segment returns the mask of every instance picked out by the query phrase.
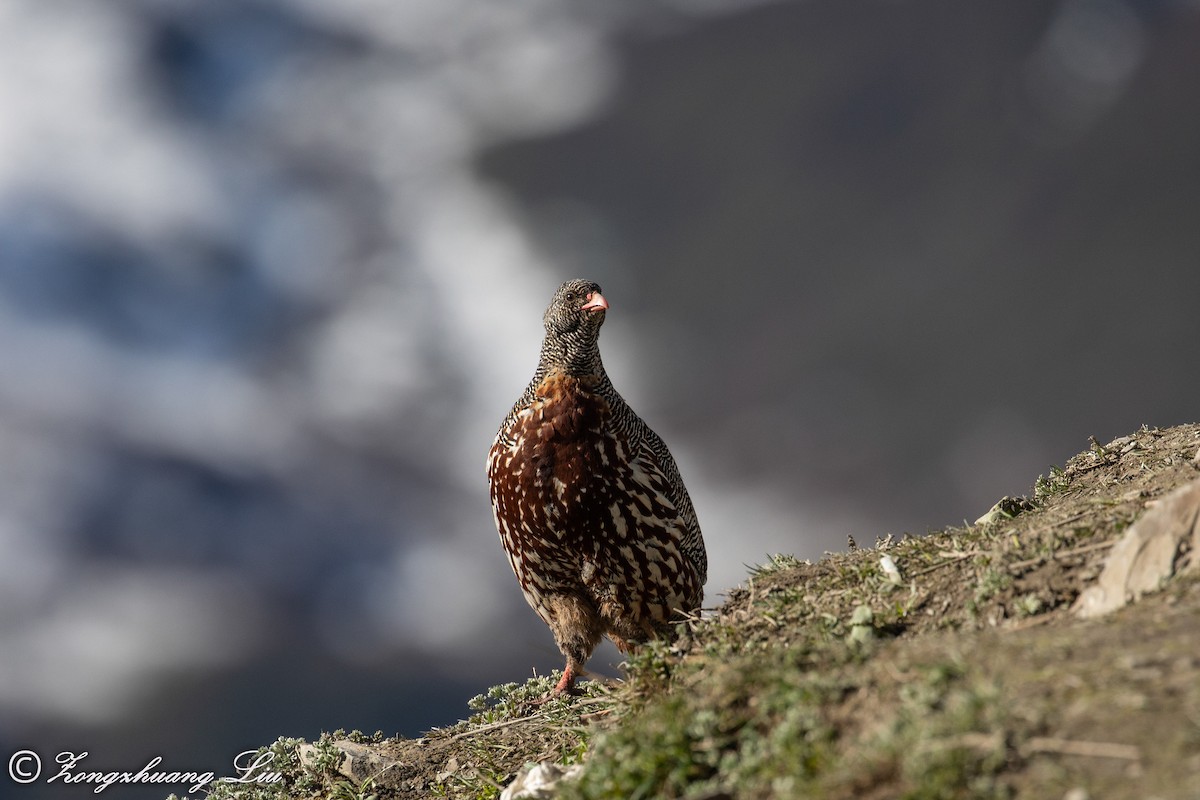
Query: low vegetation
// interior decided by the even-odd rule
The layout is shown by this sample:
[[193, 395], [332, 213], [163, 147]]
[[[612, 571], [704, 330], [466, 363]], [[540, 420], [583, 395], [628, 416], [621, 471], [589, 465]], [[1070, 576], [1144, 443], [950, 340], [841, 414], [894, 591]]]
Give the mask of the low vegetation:
[[614, 686], [586, 682], [584, 697], [534, 704], [554, 683], [555, 675], [499, 687], [470, 701], [471, 718], [413, 741], [336, 732], [309, 746], [285, 738], [268, 747], [284, 779], [269, 786], [217, 785], [213, 799], [494, 798], [529, 763], [585, 764], [579, 774], [554, 789], [563, 798], [1009, 798], [1200, 798], [1200, 582], [1194, 574], [1174, 577], [1157, 593], [1100, 620], [1080, 621], [1069, 607], [1099, 572], [1109, 549], [1149, 503], [1200, 476], [1200, 425], [1163, 430], [1147, 429], [1088, 449], [1036, 480], [1030, 498], [1005, 498], [978, 523], [916, 537], [888, 538], [810, 563], [780, 554], [754, 570], [716, 611], [682, 626], [675, 644], [653, 643], [629, 658], [627, 680]]

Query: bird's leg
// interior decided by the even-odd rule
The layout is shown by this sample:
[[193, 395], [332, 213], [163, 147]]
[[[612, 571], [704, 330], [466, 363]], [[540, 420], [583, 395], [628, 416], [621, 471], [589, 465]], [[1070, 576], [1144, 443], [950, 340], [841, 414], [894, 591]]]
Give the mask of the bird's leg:
[[546, 703], [564, 696], [569, 697], [579, 696], [583, 694], [582, 690], [576, 687], [575, 683], [578, 678], [586, 674], [581, 664], [568, 657], [561, 679], [551, 691], [539, 699], [528, 701], [530, 706], [539, 706]]
[[572, 594], [552, 595], [545, 600], [550, 613], [548, 620], [556, 642], [566, 661], [562, 677], [546, 699], [568, 696], [576, 696], [582, 693], [575, 687], [576, 680], [585, 674], [584, 665], [603, 635], [603, 624], [596, 612], [591, 600], [583, 596]]
[[564, 695], [575, 696], [581, 695], [582, 691], [575, 686], [576, 680], [585, 673], [582, 667], [572, 659], [568, 659], [561, 678], [559, 682], [550, 693], [549, 697], [559, 697]]

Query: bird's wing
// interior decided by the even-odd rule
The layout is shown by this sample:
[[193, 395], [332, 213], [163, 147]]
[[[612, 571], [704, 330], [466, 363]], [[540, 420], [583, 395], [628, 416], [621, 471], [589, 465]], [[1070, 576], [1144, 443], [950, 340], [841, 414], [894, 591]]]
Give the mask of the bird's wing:
[[707, 557], [698, 520], [688, 493], [672, 455], [663, 440], [645, 424], [633, 459], [635, 481], [645, 484], [658, 504], [670, 509], [682, 529], [678, 546], [695, 569], [701, 587], [707, 579]]

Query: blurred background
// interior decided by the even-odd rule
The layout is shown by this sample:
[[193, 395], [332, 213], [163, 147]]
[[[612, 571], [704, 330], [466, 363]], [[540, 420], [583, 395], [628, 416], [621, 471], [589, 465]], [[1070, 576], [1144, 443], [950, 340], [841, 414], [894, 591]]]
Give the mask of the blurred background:
[[[496, 426], [533, 372], [544, 304], [563, 278], [598, 280], [612, 306], [601, 341], [612, 381], [672, 447], [695, 502], [710, 550], [709, 606], [772, 551], [817, 558], [825, 551], [969, 521], [1086, 446], [1139, 428], [1197, 421], [1200, 213], [1200, 2], [1185, 0], [723, 2], [719, 0], [352, 0], [4, 0], [0, 12], [0, 751], [90, 751], [82, 768], [136, 770], [157, 754], [166, 768], [230, 772], [233, 755], [284, 735], [310, 737], [340, 727], [409, 735], [467, 716], [466, 699], [492, 685], [561, 666], [549, 634], [524, 603], [495, 536], [483, 465]], [[90, 787], [16, 786], [0, 775], [6, 797], [84, 797]], [[612, 676], [620, 657], [605, 648], [591, 666]], [[164, 789], [112, 789], [123, 797], [163, 797]]]

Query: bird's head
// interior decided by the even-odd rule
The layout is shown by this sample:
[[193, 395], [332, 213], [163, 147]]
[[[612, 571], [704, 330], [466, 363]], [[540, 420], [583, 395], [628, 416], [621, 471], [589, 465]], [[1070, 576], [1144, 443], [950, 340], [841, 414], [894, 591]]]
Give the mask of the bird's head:
[[595, 372], [599, 367], [598, 336], [608, 305], [597, 283], [581, 279], [564, 282], [555, 293], [544, 315], [546, 335], [542, 356], [573, 373], [584, 374]]

